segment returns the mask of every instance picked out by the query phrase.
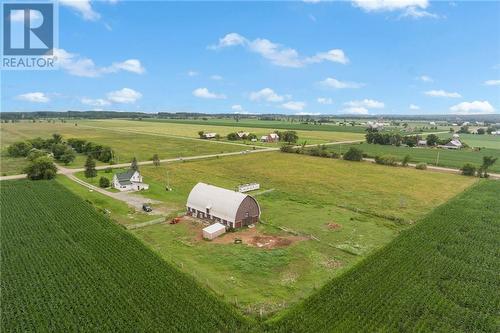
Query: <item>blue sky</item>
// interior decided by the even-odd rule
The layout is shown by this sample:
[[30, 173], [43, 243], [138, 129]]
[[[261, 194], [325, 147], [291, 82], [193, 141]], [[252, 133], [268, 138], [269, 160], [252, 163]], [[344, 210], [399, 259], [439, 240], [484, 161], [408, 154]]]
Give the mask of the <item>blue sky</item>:
[[393, 114], [500, 113], [500, 2], [429, 2], [425, 0], [316, 2], [140, 2], [127, 1], [75, 2], [64, 0], [59, 5], [59, 47], [57, 53], [61, 68], [56, 71], [2, 71], [2, 111], [61, 110], [118, 110], [156, 112], [334, 114]]

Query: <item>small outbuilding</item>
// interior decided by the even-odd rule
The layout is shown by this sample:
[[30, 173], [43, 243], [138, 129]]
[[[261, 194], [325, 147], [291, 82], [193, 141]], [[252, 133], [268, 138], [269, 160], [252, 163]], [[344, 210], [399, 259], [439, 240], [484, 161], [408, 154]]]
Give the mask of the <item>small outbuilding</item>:
[[226, 227], [220, 223], [215, 223], [203, 229], [203, 238], [211, 240], [217, 237], [226, 232]]
[[213, 132], [211, 133], [204, 133], [203, 136], [204, 139], [211, 139], [216, 138], [217, 134], [218, 133], [213, 133]]
[[261, 137], [261, 141], [263, 142], [274, 143], [278, 142], [279, 140], [280, 139], [278, 134], [274, 133], [271, 133], [267, 135]]
[[188, 215], [198, 218], [208, 220], [233, 228], [238, 228], [258, 222], [261, 210], [259, 204], [252, 196], [234, 191], [203, 183], [199, 183], [193, 187], [189, 195], [186, 206]]

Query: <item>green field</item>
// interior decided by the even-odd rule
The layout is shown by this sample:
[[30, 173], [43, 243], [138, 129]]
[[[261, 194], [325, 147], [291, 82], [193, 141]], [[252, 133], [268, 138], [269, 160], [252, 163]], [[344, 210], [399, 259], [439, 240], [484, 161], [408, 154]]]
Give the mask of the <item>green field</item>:
[[[500, 150], [500, 136], [487, 135], [467, 134], [459, 134], [460, 140], [464, 142], [471, 147], [486, 148], [496, 149]], [[439, 134], [439, 137], [444, 138], [449, 138], [452, 134]]]
[[313, 296], [269, 324], [268, 330], [278, 332], [492, 332], [498, 332], [500, 327], [500, 277], [500, 253], [498, 243], [500, 236], [500, 183], [495, 181], [485, 181], [434, 211], [413, 228], [403, 233], [386, 247], [358, 265], [341, 277], [332, 281]]
[[460, 168], [466, 163], [471, 163], [479, 167], [482, 163], [483, 156], [493, 156], [499, 158], [499, 161], [490, 168], [490, 172], [500, 172], [500, 149], [496, 149], [486, 148], [479, 151], [473, 151], [470, 149], [454, 150], [450, 150], [435, 148], [423, 148], [417, 147], [413, 148], [407, 147], [400, 147], [388, 145], [382, 145], [363, 143], [361, 144], [331, 146], [329, 150], [337, 153], [346, 152], [349, 147], [354, 146], [362, 150], [367, 156], [372, 158], [378, 155], [384, 155], [388, 154], [396, 156], [401, 159], [408, 154], [411, 158], [411, 162], [424, 162], [430, 165], [436, 165], [444, 167]]
[[[285, 227], [302, 236], [301, 240], [284, 247], [268, 250], [242, 245], [211, 243], [199, 239], [201, 230], [188, 221], [176, 225], [160, 224], [131, 231], [169, 262], [177, 266], [248, 314], [275, 312], [305, 298], [333, 277], [337, 276], [374, 251], [388, 243], [403, 230], [407, 229], [430, 210], [463, 190], [477, 180], [454, 175], [422, 172], [411, 169], [396, 169], [365, 163], [357, 163], [275, 152], [200, 161], [168, 164], [157, 167], [142, 167], [141, 171], [151, 189], [140, 194], [164, 202], [173, 211], [184, 212], [187, 196], [193, 185], [202, 181], [232, 189], [242, 183], [257, 181], [265, 189], [275, 189], [269, 193], [257, 196], [263, 212], [262, 219], [266, 224], [259, 224], [255, 231], [261, 235], [286, 238], [292, 235], [270, 225]], [[173, 191], [165, 192], [167, 170]], [[340, 225], [339, 229], [331, 230], [328, 226], [329, 222]]]
[[2, 268], [1, 291], [1, 332], [68, 332], [85, 331], [108, 332], [172, 331], [195, 332], [219, 331], [232, 332], [243, 329], [248, 322], [231, 307], [197, 284], [193, 279], [167, 264], [128, 233], [98, 213], [84, 201], [54, 181], [41, 181], [33, 182], [22, 180], [2, 182], [1, 193], [1, 256]]
[[[127, 132], [118, 132], [105, 129], [87, 128], [83, 126], [76, 126], [72, 123], [49, 123], [45, 122], [39, 123], [21, 122], [15, 123], [1, 124], [0, 132], [1, 144], [0, 148], [4, 152], [7, 146], [16, 141], [21, 141], [37, 137], [48, 138], [53, 133], [60, 133], [65, 139], [72, 138], [80, 138], [100, 144], [110, 146], [114, 151], [118, 163], [129, 162], [134, 156], [141, 161], [150, 160], [156, 152], [161, 159], [240, 151], [248, 149], [244, 146], [180, 138], [151, 134], [139, 134]], [[6, 163], [2, 162], [2, 173], [10, 174], [21, 173], [24, 159], [20, 158], [9, 160]], [[82, 167], [86, 158], [81, 155], [68, 167]]]

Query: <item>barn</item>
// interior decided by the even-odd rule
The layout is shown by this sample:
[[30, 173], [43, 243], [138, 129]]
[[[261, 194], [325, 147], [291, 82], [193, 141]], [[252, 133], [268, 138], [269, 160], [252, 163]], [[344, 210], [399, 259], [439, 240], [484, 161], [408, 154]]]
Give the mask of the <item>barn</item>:
[[210, 220], [216, 223], [220, 223], [228, 227], [237, 228], [252, 224], [257, 222], [260, 216], [260, 207], [258, 203], [252, 196], [211, 185], [203, 183], [199, 183], [193, 187], [188, 197], [187, 204], [187, 214], [194, 217]]

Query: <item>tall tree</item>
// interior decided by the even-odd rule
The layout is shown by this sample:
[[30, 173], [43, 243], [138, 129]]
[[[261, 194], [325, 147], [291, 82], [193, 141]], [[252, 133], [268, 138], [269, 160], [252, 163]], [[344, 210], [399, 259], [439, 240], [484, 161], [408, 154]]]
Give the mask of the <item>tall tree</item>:
[[26, 167], [25, 172], [28, 178], [32, 180], [51, 179], [56, 176], [57, 168], [50, 157], [46, 156], [42, 156], [35, 159]]
[[96, 165], [94, 160], [90, 154], [87, 158], [85, 165], [85, 169], [84, 174], [86, 178], [93, 178], [97, 176], [97, 171], [95, 167]]
[[155, 166], [160, 166], [160, 160], [158, 154], [154, 154], [152, 158], [153, 164]]
[[487, 172], [487, 171], [491, 165], [492, 166], [497, 160], [497, 158], [495, 158], [492, 156], [483, 156], [483, 163], [480, 167], [478, 171], [480, 177], [482, 177], [486, 178], [489, 176]]
[[135, 171], [138, 171], [139, 169], [138, 163], [136, 157], [134, 156], [131, 163], [130, 168], [131, 169]]
[[62, 135], [58, 134], [59, 133], [54, 133], [53, 135], [52, 133], [52, 137], [53, 143], [57, 144], [62, 142]]

